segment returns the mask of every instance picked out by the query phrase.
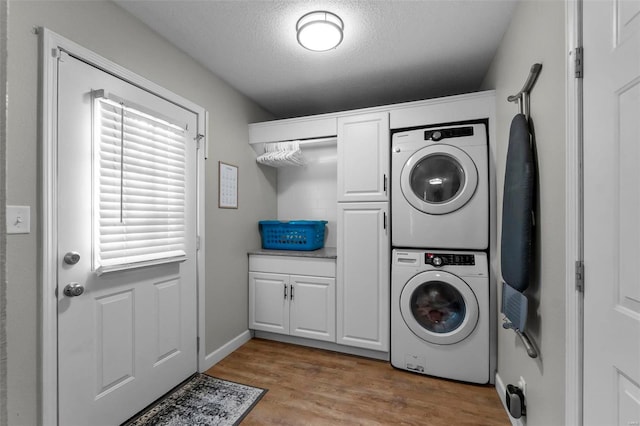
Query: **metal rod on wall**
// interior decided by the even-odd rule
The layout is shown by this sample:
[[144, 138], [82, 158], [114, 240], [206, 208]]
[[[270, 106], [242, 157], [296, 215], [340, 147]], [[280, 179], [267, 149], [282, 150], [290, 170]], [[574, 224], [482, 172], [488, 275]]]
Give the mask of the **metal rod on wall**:
[[520, 113], [525, 114], [528, 118], [529, 114], [529, 94], [531, 90], [534, 86], [540, 73], [542, 68], [542, 64], [536, 63], [531, 66], [530, 72], [522, 88], [518, 93], [514, 95], [508, 96], [507, 100], [510, 102], [518, 102]]

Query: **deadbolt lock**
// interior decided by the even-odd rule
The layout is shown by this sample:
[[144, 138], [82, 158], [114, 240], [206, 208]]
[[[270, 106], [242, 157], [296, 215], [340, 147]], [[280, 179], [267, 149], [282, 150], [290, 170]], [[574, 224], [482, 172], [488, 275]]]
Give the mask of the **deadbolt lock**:
[[80, 259], [80, 254], [77, 252], [69, 252], [65, 254], [64, 259], [63, 259], [66, 264], [70, 265], [74, 265], [78, 263]]

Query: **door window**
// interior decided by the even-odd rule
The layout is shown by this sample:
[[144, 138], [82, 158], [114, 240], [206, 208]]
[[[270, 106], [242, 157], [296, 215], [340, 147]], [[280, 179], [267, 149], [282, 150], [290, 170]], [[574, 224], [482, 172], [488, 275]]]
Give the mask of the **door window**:
[[186, 157], [185, 153], [186, 129], [159, 117], [158, 113], [150, 114], [127, 106], [123, 101], [116, 102], [103, 96], [104, 91], [97, 91], [95, 100], [96, 162], [95, 190], [96, 202], [94, 219], [95, 239], [95, 269], [97, 273], [134, 268], [145, 265], [185, 260], [185, 179]]
[[464, 185], [465, 175], [463, 168], [452, 156], [438, 154], [428, 156], [419, 161], [412, 170], [410, 178], [411, 189], [416, 196], [423, 201], [429, 203], [444, 203], [456, 197], [460, 192]]
[[462, 323], [465, 317], [466, 311], [464, 299], [461, 293], [451, 285], [440, 281], [431, 281], [422, 284], [415, 289], [411, 298], [411, 310], [414, 318], [420, 325], [429, 331], [435, 333], [448, 333], [457, 329]]

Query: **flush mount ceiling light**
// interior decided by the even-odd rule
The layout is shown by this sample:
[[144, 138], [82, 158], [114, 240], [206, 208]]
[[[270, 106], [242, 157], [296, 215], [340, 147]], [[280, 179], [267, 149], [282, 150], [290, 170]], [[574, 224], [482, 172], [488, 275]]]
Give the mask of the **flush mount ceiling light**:
[[342, 42], [343, 36], [344, 24], [340, 17], [328, 11], [315, 11], [306, 14], [301, 17], [296, 24], [297, 38], [300, 45], [309, 50], [321, 52], [335, 48]]

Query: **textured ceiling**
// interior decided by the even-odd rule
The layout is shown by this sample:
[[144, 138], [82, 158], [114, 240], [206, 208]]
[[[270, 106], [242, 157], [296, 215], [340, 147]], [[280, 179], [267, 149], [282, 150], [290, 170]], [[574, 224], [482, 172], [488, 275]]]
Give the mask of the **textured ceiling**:
[[[231, 85], [279, 118], [291, 117], [423, 99], [478, 90], [508, 24], [517, 0], [339, 1], [267, 1], [115, 0], [118, 4]], [[344, 40], [336, 49], [326, 52], [311, 52], [297, 44], [295, 30], [296, 21], [307, 12], [320, 9], [332, 11], [340, 16], [345, 23]]]

